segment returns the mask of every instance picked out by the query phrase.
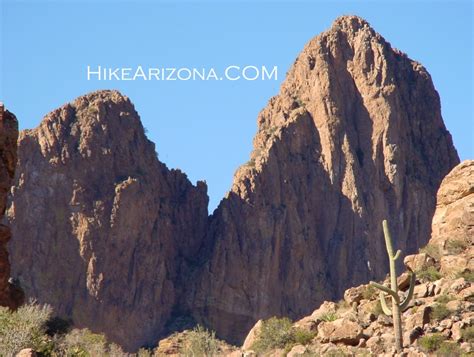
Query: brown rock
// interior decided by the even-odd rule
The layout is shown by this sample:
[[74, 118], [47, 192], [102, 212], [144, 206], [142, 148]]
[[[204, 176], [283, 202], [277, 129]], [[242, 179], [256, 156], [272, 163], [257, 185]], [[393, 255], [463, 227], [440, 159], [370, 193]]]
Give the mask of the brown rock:
[[416, 272], [420, 270], [423, 270], [431, 266], [434, 266], [435, 262], [435, 260], [427, 254], [425, 253], [421, 253], [413, 255], [409, 255], [404, 258], [404, 265], [410, 270]]
[[455, 312], [457, 311], [461, 311], [463, 308], [463, 302], [458, 300], [453, 300], [446, 303], [446, 308], [451, 311]]
[[58, 315], [71, 318], [77, 326], [105, 333], [109, 339], [122, 345], [128, 350], [134, 350], [143, 345], [155, 343], [175, 307], [189, 276], [191, 267], [197, 264], [207, 222], [207, 202], [206, 185], [200, 182], [194, 187], [184, 174], [177, 170], [170, 170], [157, 159], [154, 144], [147, 140], [138, 115], [128, 98], [115, 91], [99, 91], [79, 98], [47, 115], [36, 129], [23, 131], [19, 137], [18, 166], [12, 202], [8, 210], [8, 216], [15, 238], [11, 245], [12, 274], [20, 279], [29, 297], [36, 298], [40, 303], [50, 303]]
[[[17, 159], [17, 151], [18, 123], [14, 115], [5, 109], [3, 104], [0, 102], [0, 219], [3, 218], [7, 202], [7, 197], [13, 180]], [[17, 308], [23, 301], [24, 296], [20, 288], [10, 283], [10, 266], [7, 248], [7, 244], [11, 237], [11, 232], [10, 227], [0, 223], [0, 306], [7, 306], [13, 309]]]
[[18, 354], [17, 352], [16, 357], [36, 357], [37, 355], [37, 354], [34, 350], [30, 348], [25, 348], [27, 349], [22, 349]]
[[354, 304], [354, 303], [358, 304], [363, 298], [364, 297], [364, 293], [367, 289], [367, 285], [360, 285], [360, 286], [352, 288], [349, 289], [345, 291], [344, 296], [344, 300], [350, 305]]
[[415, 286], [414, 291], [414, 298], [421, 298], [426, 297], [429, 295], [431, 284], [429, 283], [422, 283], [424, 284], [417, 285]]
[[337, 308], [337, 307], [336, 303], [329, 301], [324, 301], [319, 307], [319, 308], [313, 311], [311, 315], [312, 318], [318, 319], [322, 316], [331, 313], [335, 313]]
[[463, 241], [467, 244], [472, 246], [474, 234], [474, 213], [472, 209], [474, 202], [474, 160], [467, 160], [457, 166], [444, 178], [437, 195], [437, 205], [432, 224], [432, 236], [430, 243], [440, 246], [444, 248], [449, 240]]
[[288, 314], [293, 320], [306, 315], [323, 300], [339, 299], [347, 288], [384, 276], [388, 269], [381, 224], [384, 217], [389, 220], [393, 236], [397, 237], [397, 246], [406, 254], [412, 254], [429, 240], [431, 219], [435, 206], [435, 194], [443, 177], [459, 162], [449, 134], [442, 121], [438, 95], [425, 68], [393, 48], [363, 20], [354, 16], [345, 16], [336, 20], [331, 29], [311, 40], [298, 57], [281, 87], [280, 94], [272, 99], [258, 117], [258, 129], [250, 161], [236, 172], [231, 190], [212, 216], [209, 242], [216, 242], [209, 250], [209, 260], [197, 282], [193, 304], [195, 318], [214, 328], [224, 337], [240, 343], [257, 319]]
[[449, 255], [441, 257], [440, 262], [440, 273], [444, 275], [454, 275], [457, 273], [466, 271], [468, 267], [468, 258], [458, 255]]
[[260, 334], [263, 322], [262, 320], [259, 320], [253, 327], [249, 332], [243, 343], [242, 348], [244, 350], [250, 350]]
[[458, 294], [458, 298], [464, 300], [468, 300], [473, 298], [474, 296], [474, 286], [470, 286], [465, 289], [461, 290]]
[[412, 331], [418, 328], [423, 328], [426, 324], [430, 322], [430, 314], [432, 310], [433, 309], [429, 306], [421, 306], [416, 313], [407, 315], [405, 321], [404, 326], [405, 324], [405, 330], [410, 331]]
[[411, 274], [408, 272], [404, 272], [397, 278], [397, 282], [398, 286], [401, 291], [406, 291], [409, 287], [411, 279]]
[[317, 327], [321, 321], [320, 319], [312, 316], [307, 316], [303, 318], [294, 323], [295, 327], [309, 331], [317, 331]]
[[381, 337], [379, 336], [375, 336], [370, 338], [369, 338], [366, 343], [366, 345], [373, 354], [380, 355], [384, 350], [383, 345], [383, 341]]
[[422, 327], [418, 326], [408, 332], [407, 338], [403, 339], [405, 340], [405, 343], [413, 344], [423, 333], [423, 331]]
[[323, 343], [327, 342], [338, 343], [344, 343], [342, 344], [357, 346], [357, 345], [362, 337], [362, 328], [355, 322], [343, 318], [330, 322], [322, 322], [318, 327], [318, 337]]
[[290, 350], [286, 356], [287, 357], [301, 356], [306, 354], [307, 350], [305, 346], [300, 345], [296, 345]]

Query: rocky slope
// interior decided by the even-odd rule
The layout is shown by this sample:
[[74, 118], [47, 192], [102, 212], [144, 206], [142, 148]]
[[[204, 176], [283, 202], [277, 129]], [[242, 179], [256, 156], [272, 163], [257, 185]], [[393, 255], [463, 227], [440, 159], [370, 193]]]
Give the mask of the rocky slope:
[[37, 129], [24, 131], [19, 135], [18, 166], [12, 203], [7, 213], [16, 239], [10, 244], [13, 275], [19, 278], [28, 297], [36, 297], [40, 303], [50, 303], [60, 316], [71, 318], [76, 325], [107, 333], [110, 340], [119, 342], [129, 350], [156, 342], [156, 337], [172, 313], [173, 306], [182, 289], [181, 277], [185, 275], [203, 238], [207, 220], [207, 186], [201, 182], [194, 187], [184, 174], [176, 170], [170, 170], [157, 159], [154, 144], [147, 140], [138, 115], [128, 98], [115, 91], [101, 91], [81, 97], [47, 115]]
[[194, 187], [180, 171], [169, 170], [157, 160], [153, 144], [146, 139], [138, 115], [127, 98], [114, 91], [102, 91], [83, 96], [46, 116], [38, 128], [22, 132], [19, 141], [19, 162], [8, 216], [16, 238], [11, 245], [13, 275], [20, 280], [29, 296], [50, 304], [62, 316], [72, 318], [78, 327], [89, 327], [132, 350], [144, 344], [155, 344], [167, 321], [173, 322], [176, 316], [189, 316], [217, 331], [218, 336], [239, 343], [256, 320], [276, 315], [302, 317], [325, 299], [342, 296], [345, 288], [382, 276], [388, 271], [380, 222], [388, 217], [398, 247], [411, 254], [428, 241], [436, 193], [441, 180], [459, 160], [440, 114], [439, 98], [425, 69], [392, 47], [361, 18], [349, 16], [337, 19], [332, 28], [309, 42], [290, 70], [280, 92], [260, 114], [251, 160], [237, 171], [231, 190], [211, 218], [207, 218], [207, 199], [205, 183]]
[[[444, 180], [438, 192], [436, 210], [432, 224], [432, 234], [429, 243], [418, 254], [405, 256], [404, 263], [409, 270], [416, 272], [417, 278], [413, 299], [408, 308], [402, 315], [402, 325], [404, 333], [404, 350], [402, 356], [418, 357], [435, 355], [440, 356], [474, 355], [474, 165], [474, 161], [470, 160], [457, 165]], [[340, 302], [324, 301], [312, 314], [297, 321], [285, 331], [273, 330], [272, 336], [265, 334], [263, 326], [269, 322], [259, 320], [248, 334], [242, 347], [237, 349], [221, 344], [220, 351], [222, 356], [321, 356], [394, 356], [394, 339], [392, 318], [383, 314], [378, 299], [378, 291], [368, 285], [362, 285], [346, 290]], [[179, 356], [189, 341], [186, 331], [161, 340], [155, 355]], [[255, 351], [263, 339], [278, 341], [283, 345], [262, 351]], [[405, 296], [408, 288], [408, 271], [398, 277], [400, 289]], [[291, 330], [305, 336], [304, 343], [302, 338], [288, 338]]]
[[388, 270], [380, 221], [389, 218], [397, 246], [408, 253], [412, 253], [429, 240], [431, 219], [434, 211], [436, 192], [442, 179], [459, 161], [450, 136], [442, 121], [439, 98], [428, 73], [423, 66], [392, 47], [363, 20], [353, 15], [338, 18], [329, 30], [311, 40], [305, 47], [288, 73], [278, 96], [272, 98], [258, 118], [258, 132], [255, 138], [251, 160], [237, 171], [231, 190], [211, 219], [209, 231], [209, 260], [205, 263], [193, 296], [192, 309], [196, 318], [217, 331], [220, 336], [237, 343], [257, 319], [283, 315], [295, 318], [303, 316], [323, 300], [341, 296], [345, 288], [376, 278], [381, 278]]
[[[13, 180], [17, 158], [18, 123], [14, 115], [5, 109], [2, 103], [0, 103], [0, 219], [3, 218], [7, 203], [7, 196]], [[9, 227], [4, 224], [0, 224], [0, 306], [7, 306], [11, 308], [16, 308], [22, 301], [23, 297], [21, 291], [16, 287], [9, 283], [10, 273], [10, 266], [8, 257], [7, 244], [11, 237], [11, 232]]]

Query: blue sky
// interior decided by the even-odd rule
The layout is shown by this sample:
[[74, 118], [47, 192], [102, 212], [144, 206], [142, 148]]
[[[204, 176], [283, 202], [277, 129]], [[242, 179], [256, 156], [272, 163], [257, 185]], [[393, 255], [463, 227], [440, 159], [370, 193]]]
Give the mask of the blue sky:
[[[261, 2], [173, 1], [23, 1], [1, 0], [1, 56], [0, 99], [17, 115], [22, 129], [36, 127], [46, 113], [78, 96], [97, 89], [118, 89], [131, 98], [147, 130], [150, 139], [155, 142], [160, 159], [170, 167], [182, 169], [192, 181], [206, 180], [209, 187], [211, 213], [230, 187], [233, 175], [238, 166], [248, 161], [258, 113], [278, 90], [286, 72], [307, 41], [329, 27], [335, 18], [344, 14], [356, 14], [364, 18], [393, 45], [424, 65], [428, 70], [441, 97], [443, 117], [462, 159], [474, 159], [473, 80], [473, 7], [471, 1], [385, 1], [323, 2], [265, 1]], [[151, 81], [108, 82], [86, 81], [87, 64], [125, 67], [130, 66], [214, 67], [222, 68], [228, 65], [279, 66], [279, 81], [187, 81], [167, 82]]]

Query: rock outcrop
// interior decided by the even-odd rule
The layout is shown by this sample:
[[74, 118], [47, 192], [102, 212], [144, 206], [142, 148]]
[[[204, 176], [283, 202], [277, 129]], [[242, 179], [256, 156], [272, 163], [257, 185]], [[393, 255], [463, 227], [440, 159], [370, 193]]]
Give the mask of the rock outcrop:
[[[13, 180], [17, 158], [17, 150], [18, 124], [15, 116], [4, 108], [3, 104], [0, 103], [0, 219], [3, 218], [7, 203], [7, 196]], [[22, 302], [22, 292], [15, 286], [9, 282], [10, 276], [10, 267], [7, 248], [7, 243], [11, 237], [11, 230], [6, 224], [0, 224], [0, 306], [7, 306], [14, 309]]]
[[154, 144], [147, 140], [138, 115], [128, 98], [115, 91], [100, 91], [79, 98], [47, 115], [38, 128], [21, 132], [18, 144], [18, 170], [8, 215], [15, 239], [10, 245], [13, 275], [20, 280], [27, 296], [36, 298], [40, 303], [49, 303], [60, 316], [72, 319], [75, 325], [106, 333], [109, 339], [120, 343], [129, 351], [144, 345], [156, 343], [156, 338], [171, 315], [177, 296], [181, 295], [182, 282], [202, 242], [207, 220], [207, 186], [201, 182], [194, 187], [184, 174], [176, 170], [170, 170], [157, 159]]
[[445, 250], [449, 249], [453, 242], [467, 240], [466, 243], [473, 244], [474, 234], [474, 160], [469, 160], [463, 162], [457, 166], [444, 178], [437, 195], [437, 205], [432, 224], [432, 236], [430, 240], [431, 244], [436, 245], [440, 248]]
[[389, 219], [397, 247], [410, 254], [428, 242], [437, 189], [442, 179], [459, 161], [450, 136], [442, 121], [439, 97], [425, 68], [391, 46], [363, 20], [353, 15], [336, 19], [331, 29], [310, 40], [289, 71], [278, 96], [274, 97], [258, 117], [258, 129], [250, 161], [236, 172], [231, 190], [212, 217], [207, 241], [211, 243], [208, 249], [209, 260], [205, 263], [195, 290], [192, 309], [197, 319], [214, 329], [223, 337], [233, 342], [242, 342], [245, 333], [258, 319], [284, 315], [294, 318], [303, 316], [323, 300], [341, 297], [346, 288], [384, 275], [388, 270], [381, 225], [382, 219]]
[[[474, 248], [472, 229], [474, 217], [474, 161], [470, 160], [457, 165], [443, 181], [437, 195], [437, 206], [432, 224], [432, 235], [428, 245], [417, 254], [405, 256], [404, 262], [409, 270], [414, 270], [417, 275], [414, 298], [402, 315], [404, 350], [399, 356], [421, 357], [432, 356], [471, 356], [474, 352]], [[378, 291], [366, 284], [347, 289], [343, 295], [344, 299], [338, 302], [326, 301], [309, 315], [297, 321], [287, 330], [270, 330], [273, 335], [265, 335], [263, 327], [269, 320], [259, 320], [249, 332], [241, 349], [222, 348], [222, 356], [327, 356], [395, 356], [393, 325], [392, 318], [383, 314], [379, 301]], [[155, 353], [159, 355], [177, 356], [186, 346], [188, 330], [160, 341]], [[406, 270], [398, 279], [401, 295], [407, 295], [408, 286], [405, 282], [409, 276]], [[262, 339], [282, 344], [266, 350], [256, 350]], [[457, 259], [462, 259], [468, 263], [459, 265]], [[292, 337], [290, 331], [301, 338]], [[443, 263], [449, 268], [443, 271]], [[389, 278], [384, 283], [389, 285]]]
[[[258, 319], [278, 315], [303, 317], [324, 300], [343, 296], [345, 288], [381, 277], [388, 271], [380, 221], [389, 219], [396, 246], [411, 254], [428, 241], [437, 190], [443, 177], [458, 163], [457, 154], [441, 118], [439, 97], [426, 70], [386, 42], [360, 18], [349, 16], [337, 19], [332, 28], [309, 42], [290, 70], [280, 92], [260, 114], [251, 160], [237, 171], [232, 188], [211, 217], [207, 216], [206, 184], [192, 185], [181, 171], [169, 170], [156, 157], [153, 144], [147, 140], [137, 114], [129, 100], [115, 91], [102, 91], [83, 96], [46, 116], [38, 128], [22, 132], [19, 141], [19, 162], [8, 216], [16, 239], [11, 243], [13, 275], [19, 279], [28, 295], [51, 305], [62, 316], [72, 318], [77, 327], [87, 327], [132, 350], [145, 344], [154, 345], [167, 320], [173, 326], [173, 317], [187, 315], [215, 330], [220, 338], [241, 343], [246, 332]], [[348, 339], [355, 344], [358, 333]], [[325, 332], [332, 336], [329, 324]]]
[[[433, 233], [427, 246], [418, 254], [406, 256], [405, 261], [411, 271], [416, 266], [417, 279], [413, 301], [402, 315], [402, 325], [404, 333], [404, 356], [429, 356], [433, 355], [448, 356], [471, 355], [474, 351], [474, 235], [472, 231], [474, 224], [474, 161], [466, 161], [455, 167], [443, 181], [437, 195], [437, 206], [432, 225]], [[393, 320], [382, 313], [378, 300], [378, 293], [366, 284], [346, 290], [344, 294], [344, 301], [337, 303], [326, 301], [310, 315], [296, 322], [293, 327], [315, 335], [305, 346], [295, 344], [288, 356], [295, 356], [307, 354], [322, 355], [364, 355], [393, 356], [394, 350]], [[403, 295], [407, 293], [407, 286], [402, 286], [404, 279], [408, 275], [406, 271], [398, 280]], [[251, 355], [252, 346], [243, 346], [241, 351]], [[257, 342], [260, 337], [251, 332], [253, 340]], [[427, 261], [431, 263], [414, 265], [410, 263]], [[468, 263], [458, 264], [458, 258]], [[274, 355], [270, 350], [266, 355]], [[444, 264], [448, 269], [443, 270]]]

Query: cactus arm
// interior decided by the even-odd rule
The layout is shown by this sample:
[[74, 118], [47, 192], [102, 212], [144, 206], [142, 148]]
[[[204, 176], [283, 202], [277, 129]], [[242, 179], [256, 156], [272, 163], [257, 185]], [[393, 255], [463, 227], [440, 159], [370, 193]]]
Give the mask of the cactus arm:
[[392, 316], [392, 312], [390, 308], [387, 305], [383, 291], [382, 293], [381, 291], [379, 296], [382, 309], [385, 315], [386, 314], [388, 316]]
[[389, 256], [390, 259], [393, 259], [394, 255], [393, 252], [393, 248], [392, 244], [391, 235], [389, 229], [387, 220], [383, 220], [382, 224], [383, 228], [383, 230], [386, 246], [387, 252]]
[[372, 281], [371, 280], [370, 285], [392, 296], [392, 299], [393, 297], [398, 304], [399, 302], [399, 298], [396, 292], [395, 292], [391, 289], [385, 286]]
[[390, 281], [391, 289], [379, 284], [374, 283], [372, 285], [389, 294], [392, 296], [392, 309], [393, 324], [395, 335], [395, 345], [397, 353], [401, 353], [403, 349], [403, 340], [401, 316], [400, 301], [398, 294], [398, 289], [396, 269], [396, 259], [400, 256], [401, 252], [398, 250], [394, 256], [392, 241], [387, 221], [384, 219], [382, 223], [387, 252], [389, 257], [390, 277]]
[[401, 254], [401, 250], [398, 250], [393, 258], [393, 260], [397, 260], [400, 256]]
[[[389, 259], [390, 272], [391, 288], [395, 295], [398, 297], [398, 289], [396, 272], [395, 257], [399, 256], [398, 251], [394, 256], [393, 249], [392, 240], [387, 221], [384, 219], [382, 223], [387, 252]], [[396, 301], [399, 301], [396, 299], [395, 297]]]
[[411, 273], [410, 276], [410, 284], [409, 288], [408, 293], [405, 299], [401, 304], [400, 307], [401, 311], [404, 311], [408, 306], [413, 296], [416, 279], [416, 277], [415, 273]]

